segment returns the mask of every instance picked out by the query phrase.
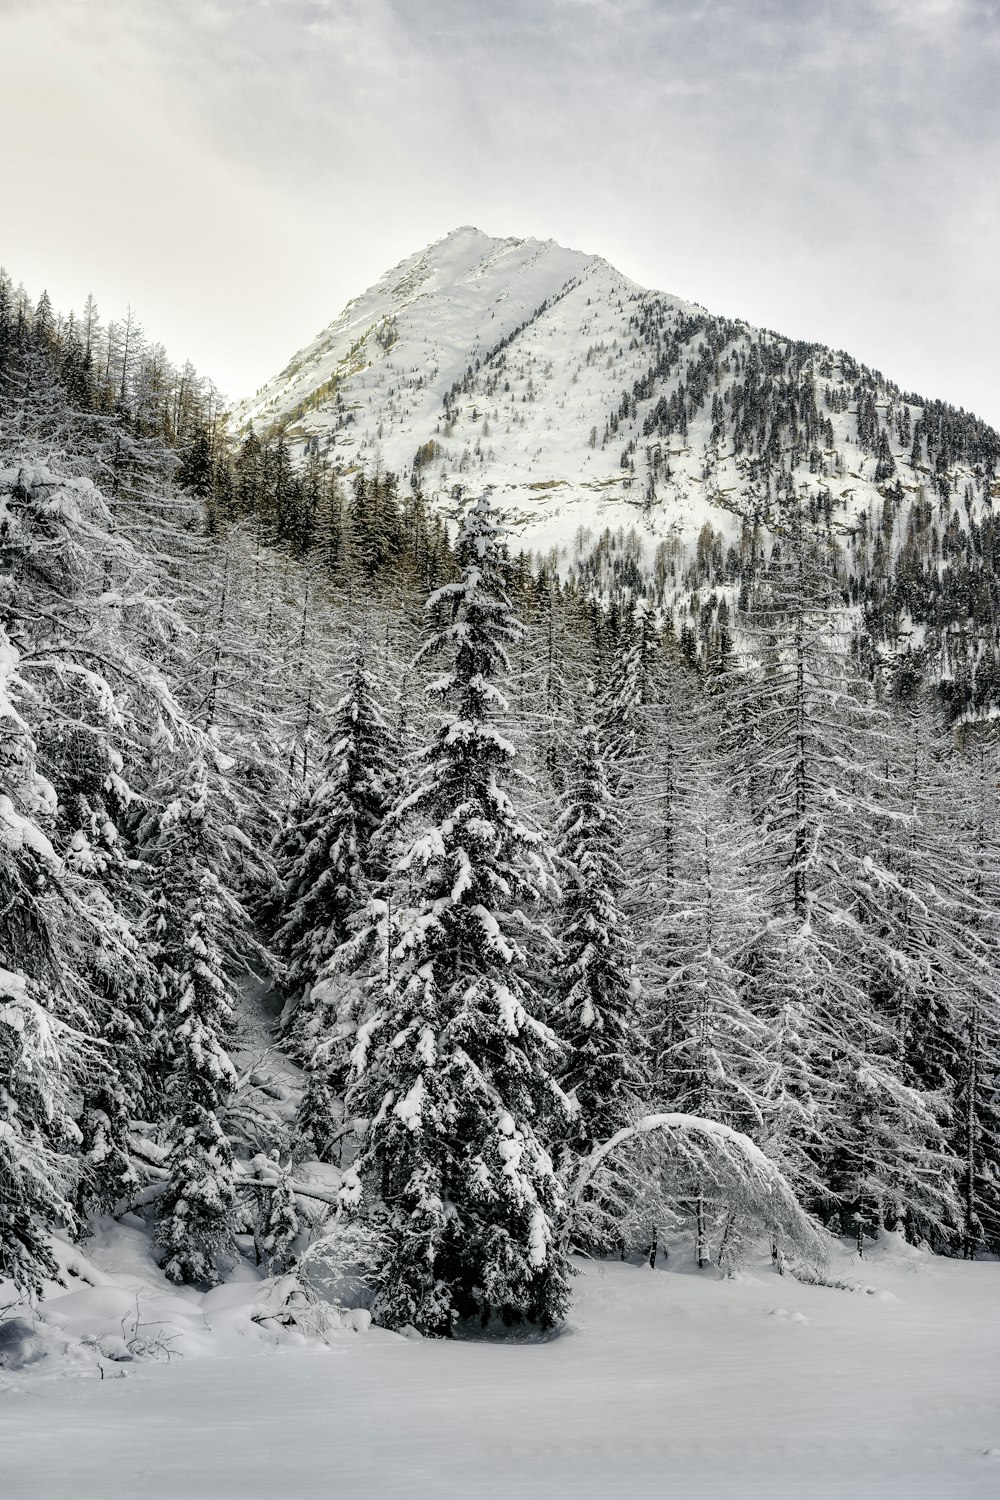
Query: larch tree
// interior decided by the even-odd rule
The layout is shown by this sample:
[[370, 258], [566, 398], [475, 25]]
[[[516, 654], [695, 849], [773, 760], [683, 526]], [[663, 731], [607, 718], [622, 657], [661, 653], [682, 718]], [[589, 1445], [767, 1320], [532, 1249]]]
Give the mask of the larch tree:
[[[650, 948], [663, 957], [652, 965], [647, 1021], [661, 1059], [658, 1106], [713, 1120], [759, 1140], [765, 1116], [768, 1063], [765, 1053], [769, 1028], [753, 1006], [754, 944], [767, 921], [756, 889], [746, 877], [755, 834], [735, 812], [717, 781], [703, 769], [689, 766], [684, 769], [685, 793], [675, 837], [675, 875], [661, 910], [651, 918]], [[703, 1266], [709, 1258], [707, 1211], [711, 1199], [700, 1189], [693, 1205], [697, 1261]]]
[[958, 1007], [960, 1044], [955, 1082], [953, 1142], [958, 1164], [961, 1251], [970, 1259], [983, 1250], [995, 1253], [1000, 1245], [1000, 1001], [996, 977], [1000, 953], [1000, 803], [997, 793], [997, 737], [991, 724], [978, 724], [965, 730], [964, 795], [959, 817], [967, 861], [966, 914], [959, 936], [965, 962]]
[[20, 462], [0, 473], [0, 535], [3, 539], [0, 621], [17, 665], [21, 751], [30, 745], [31, 783], [46, 788], [42, 824], [56, 863], [39, 875], [43, 901], [14, 902], [22, 924], [32, 910], [40, 924], [26, 948], [12, 935], [0, 951], [54, 1001], [57, 1016], [101, 1044], [81, 1051], [82, 1072], [76, 1079], [81, 1150], [76, 1187], [79, 1207], [91, 1202], [111, 1211], [137, 1182], [129, 1159], [128, 1127], [143, 1087], [155, 989], [153, 973], [137, 937], [143, 903], [128, 835], [149, 721], [177, 712], [177, 703], [146, 655], [150, 633], [176, 618], [151, 597], [154, 576], [148, 563], [116, 525], [108, 499], [88, 478], [67, 473], [60, 463], [39, 461], [35, 437], [20, 433]]
[[[898, 1221], [907, 1195], [931, 1218], [947, 1210], [938, 1187], [937, 1152], [943, 1139], [932, 1099], [905, 1081], [898, 1030], [874, 1003], [876, 975], [908, 965], [895, 924], [886, 921], [888, 895], [898, 883], [882, 852], [886, 833], [904, 815], [884, 777], [887, 715], [871, 702], [870, 690], [851, 667], [848, 626], [826, 538], [809, 534], [798, 502], [785, 514], [781, 553], [739, 624], [752, 648], [744, 667], [715, 685], [734, 731], [730, 745], [732, 774], [747, 796], [761, 835], [754, 851], [771, 913], [769, 944], [777, 963], [765, 1016], [781, 1011], [794, 991], [798, 1082], [811, 1076], [817, 1088], [805, 1109], [810, 1144], [800, 1143], [823, 1187], [815, 1204], [853, 1230], [859, 1243]], [[775, 1025], [774, 1044], [792, 1033]], [[784, 1081], [774, 1074], [774, 1088], [784, 1096]]]

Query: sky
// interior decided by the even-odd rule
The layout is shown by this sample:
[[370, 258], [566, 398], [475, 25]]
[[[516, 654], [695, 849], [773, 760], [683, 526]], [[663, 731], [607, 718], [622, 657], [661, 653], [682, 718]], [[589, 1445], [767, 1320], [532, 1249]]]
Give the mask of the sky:
[[400, 260], [463, 223], [496, 235], [536, 236], [602, 255], [638, 282], [783, 333], [844, 348], [909, 389], [967, 406], [1000, 427], [1000, 0], [351, 0], [0, 0], [0, 84], [6, 145], [0, 157], [0, 263], [35, 296], [45, 287], [63, 311], [93, 293], [106, 317], [132, 306], [148, 333], [236, 398], [252, 393], [359, 293]]

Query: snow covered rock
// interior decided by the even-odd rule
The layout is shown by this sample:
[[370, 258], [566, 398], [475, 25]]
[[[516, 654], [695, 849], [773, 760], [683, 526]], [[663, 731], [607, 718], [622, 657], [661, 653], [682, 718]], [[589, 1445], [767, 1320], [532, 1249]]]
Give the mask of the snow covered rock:
[[32, 1324], [21, 1318], [14, 1317], [0, 1323], [0, 1367], [10, 1370], [16, 1370], [45, 1358], [46, 1351], [44, 1343]]

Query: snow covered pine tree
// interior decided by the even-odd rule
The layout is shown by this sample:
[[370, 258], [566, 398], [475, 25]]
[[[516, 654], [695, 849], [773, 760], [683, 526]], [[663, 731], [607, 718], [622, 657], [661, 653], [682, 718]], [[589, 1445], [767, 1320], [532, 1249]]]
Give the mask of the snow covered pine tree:
[[224, 1043], [232, 1011], [233, 992], [223, 952], [226, 932], [246, 927], [242, 908], [220, 878], [228, 864], [212, 801], [222, 800], [213, 742], [208, 737], [181, 774], [175, 792], [149, 820], [144, 852], [158, 879], [153, 908], [156, 915], [154, 934], [163, 991], [164, 1028], [163, 1050], [169, 1071], [165, 1096], [176, 1112], [169, 1166], [171, 1175], [161, 1204], [160, 1243], [164, 1246], [166, 1275], [176, 1282], [211, 1283], [218, 1279], [217, 1259], [231, 1250], [233, 1241], [234, 1171], [232, 1148], [219, 1118], [235, 1087], [236, 1074]]
[[317, 781], [292, 814], [276, 852], [281, 887], [273, 902], [279, 918], [272, 945], [286, 964], [285, 989], [288, 998], [284, 1023], [293, 1053], [301, 1058], [307, 1071], [307, 1085], [298, 1116], [298, 1138], [320, 1159], [329, 1160], [336, 1123], [333, 1117], [333, 1097], [344, 1092], [354, 1020], [349, 999], [355, 989], [329, 962], [351, 934], [351, 920], [363, 910], [373, 885], [385, 876], [384, 851], [375, 843], [396, 789], [392, 735], [386, 721], [371, 661], [359, 645], [345, 691], [331, 716]]
[[461, 577], [436, 591], [427, 603], [430, 618], [444, 621], [423, 647], [423, 657], [448, 652], [449, 669], [427, 689], [447, 706], [436, 732], [421, 753], [424, 778], [391, 815], [400, 832], [395, 870], [401, 895], [409, 886], [411, 899], [398, 916], [390, 969], [382, 980], [378, 1003], [359, 1030], [348, 1110], [370, 1121], [354, 1168], [345, 1179], [343, 1202], [384, 1233], [384, 1257], [372, 1306], [378, 1322], [448, 1336], [457, 1320], [473, 1316], [553, 1324], [567, 1305], [568, 1267], [560, 1243], [563, 1197], [546, 1144], [549, 1114], [567, 1107], [554, 1076], [563, 1053], [553, 1033], [537, 1017], [541, 1009], [517, 930], [532, 926], [522, 908], [535, 902], [551, 876], [542, 838], [519, 820], [509, 794], [516, 749], [492, 720], [508, 707], [495, 681], [509, 670], [507, 648], [520, 633], [504, 588], [502, 535], [484, 498], [469, 508], [457, 543]]

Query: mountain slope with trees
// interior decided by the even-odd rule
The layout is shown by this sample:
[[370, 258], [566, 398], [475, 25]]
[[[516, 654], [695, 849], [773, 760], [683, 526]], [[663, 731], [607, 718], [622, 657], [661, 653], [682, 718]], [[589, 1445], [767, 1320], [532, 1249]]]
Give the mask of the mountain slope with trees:
[[[1000, 1035], [998, 746], [989, 690], [989, 589], [959, 631], [946, 612], [910, 649], [885, 631], [887, 601], [905, 578], [896, 527], [919, 501], [887, 497], [877, 531], [846, 528], [806, 482], [750, 418], [747, 391], [805, 440], [813, 418], [759, 351], [715, 351], [735, 393], [718, 397], [763, 507], [744, 553], [696, 534], [682, 577], [624, 533], [553, 559], [521, 551], [485, 478], [454, 495], [451, 526], [418, 484], [377, 460], [345, 468], [285, 427], [231, 436], [215, 391], [126, 326], [58, 316], [0, 278], [0, 1271], [18, 1300], [51, 1290], [68, 1239], [90, 1235], [102, 1215], [140, 1215], [168, 1277], [203, 1290], [237, 1272], [323, 1264], [336, 1286], [360, 1277], [383, 1324], [451, 1335], [472, 1320], [556, 1323], [566, 1311], [573, 1246], [655, 1256], [668, 1234], [688, 1234], [699, 1262], [730, 1270], [764, 1236], [780, 1266], [821, 1277], [824, 1235], [847, 1234], [862, 1254], [889, 1232], [965, 1258], [1000, 1250]], [[893, 406], [893, 462], [909, 410], [911, 458], [934, 469], [934, 498], [912, 558], [938, 536], [943, 588], [976, 542], [983, 588], [994, 581], [987, 539], [994, 457], [988, 428], [902, 399]], [[857, 376], [871, 458], [884, 450], [879, 404]], [[497, 287], [524, 250], [509, 247], [496, 262]], [[884, 593], [859, 591], [859, 557]], [[691, 421], [686, 398], [656, 422]]]
[[498, 240], [465, 226], [403, 262], [349, 307], [273, 381], [234, 411], [236, 430], [342, 471], [383, 466], [449, 516], [468, 494], [490, 489], [522, 546], [608, 595], [621, 586], [647, 590], [703, 659], [724, 651], [742, 590], [754, 583], [781, 543], [787, 506], [804, 507], [838, 544], [840, 575], [872, 652], [902, 653], [935, 671], [959, 712], [993, 703], [1000, 685], [994, 505], [1000, 495], [1000, 434], [969, 412], [903, 389], [847, 352], [763, 330], [634, 284], [599, 258], [534, 240]]

